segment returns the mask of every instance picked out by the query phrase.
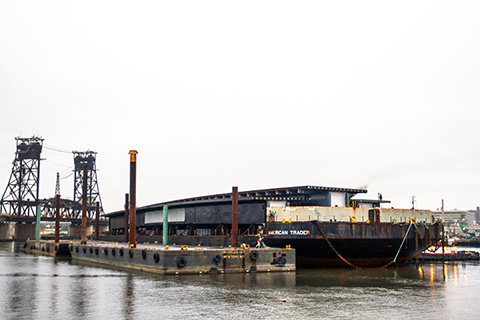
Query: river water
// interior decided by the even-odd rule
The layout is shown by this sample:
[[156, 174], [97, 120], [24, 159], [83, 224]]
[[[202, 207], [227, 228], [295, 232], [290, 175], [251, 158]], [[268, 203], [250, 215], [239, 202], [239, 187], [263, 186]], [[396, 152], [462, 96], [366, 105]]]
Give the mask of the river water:
[[23, 253], [23, 242], [0, 242], [0, 319], [232, 319], [449, 319], [478, 318], [480, 313], [480, 266], [479, 262], [451, 262], [445, 265], [435, 264], [412, 265], [385, 269], [303, 269], [288, 273], [235, 274], [176, 276], [162, 276], [138, 273], [86, 265]]

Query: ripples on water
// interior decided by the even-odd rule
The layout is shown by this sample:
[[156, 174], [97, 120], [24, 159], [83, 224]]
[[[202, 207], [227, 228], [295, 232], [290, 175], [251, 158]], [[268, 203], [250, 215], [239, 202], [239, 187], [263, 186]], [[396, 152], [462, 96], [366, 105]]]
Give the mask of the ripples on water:
[[29, 255], [22, 253], [22, 243], [2, 242], [0, 246], [0, 319], [234, 319], [415, 319], [445, 319], [476, 318], [480, 308], [476, 303], [480, 284], [480, 267], [478, 262], [451, 263], [445, 266], [441, 264], [425, 264], [420, 267], [414, 265], [384, 269], [345, 269], [337, 270], [319, 269], [299, 270], [295, 273], [277, 273], [171, 276], [158, 276], [77, 264], [67, 261], [57, 261], [48, 257]]

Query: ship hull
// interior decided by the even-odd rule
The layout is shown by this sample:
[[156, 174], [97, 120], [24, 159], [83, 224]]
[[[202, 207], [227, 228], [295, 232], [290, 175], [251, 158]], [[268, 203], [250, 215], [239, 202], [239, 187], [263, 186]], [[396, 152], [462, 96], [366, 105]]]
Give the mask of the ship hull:
[[278, 223], [268, 223], [267, 228], [267, 234], [264, 241], [267, 246], [282, 247], [290, 246], [296, 250], [296, 259], [297, 267], [346, 267], [350, 266], [361, 267], [380, 267], [393, 264], [401, 264], [414, 258], [427, 248], [430, 244], [435, 243], [440, 239], [441, 225], [376, 223], [372, 224], [362, 223], [334, 222], [330, 223], [326, 222], [310, 221], [306, 222]]

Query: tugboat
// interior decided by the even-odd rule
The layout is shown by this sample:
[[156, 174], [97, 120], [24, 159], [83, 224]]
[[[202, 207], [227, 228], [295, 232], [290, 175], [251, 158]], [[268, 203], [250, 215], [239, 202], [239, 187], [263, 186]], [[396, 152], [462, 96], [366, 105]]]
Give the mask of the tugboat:
[[[456, 245], [456, 239], [448, 239], [449, 245], [444, 247], [443, 253], [441, 247], [442, 249], [441, 241], [431, 247], [427, 248], [424, 252], [419, 255], [419, 260], [424, 261], [455, 261], [476, 260], [480, 260], [480, 253], [476, 251], [472, 251], [462, 250], [458, 251]], [[453, 242], [453, 246], [449, 244]]]

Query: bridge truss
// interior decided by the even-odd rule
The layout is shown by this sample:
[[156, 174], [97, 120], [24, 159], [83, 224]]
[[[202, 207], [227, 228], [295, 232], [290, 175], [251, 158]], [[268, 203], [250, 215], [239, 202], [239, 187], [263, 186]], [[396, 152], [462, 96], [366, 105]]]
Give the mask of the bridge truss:
[[40, 164], [40, 157], [44, 139], [35, 136], [30, 138], [24, 138], [16, 137], [16, 149], [15, 158], [9, 182], [0, 201], [0, 209], [2, 213], [7, 213], [11, 215], [22, 216], [36, 215], [36, 206], [40, 203], [38, 202], [39, 192]]
[[[103, 208], [99, 191], [97, 178], [96, 159], [96, 152], [90, 151], [83, 152], [73, 151], [74, 157], [74, 202], [81, 204], [83, 200], [83, 191], [84, 169], [86, 166], [87, 170], [87, 218], [94, 218], [96, 213], [96, 202], [98, 201], [100, 205], [100, 216], [104, 216]], [[80, 209], [73, 209], [74, 218], [81, 218], [81, 206]]]
[[[36, 216], [36, 207], [40, 204], [42, 219], [50, 220], [55, 218], [55, 197], [47, 199], [39, 199], [40, 166], [41, 158], [41, 154], [44, 139], [34, 136], [30, 138], [24, 138], [16, 137], [16, 149], [15, 158], [9, 182], [0, 201], [0, 213], [6, 214], [10, 216], [10, 220], [21, 221], [33, 221]], [[87, 166], [87, 220], [94, 219], [96, 214], [96, 202], [98, 201], [100, 205], [100, 219], [104, 221], [105, 217], [99, 191], [96, 170], [96, 152], [90, 151], [83, 152], [73, 151], [74, 157], [74, 200], [61, 199], [60, 211], [61, 219], [70, 221], [81, 219], [82, 210], [83, 188], [83, 168]]]

